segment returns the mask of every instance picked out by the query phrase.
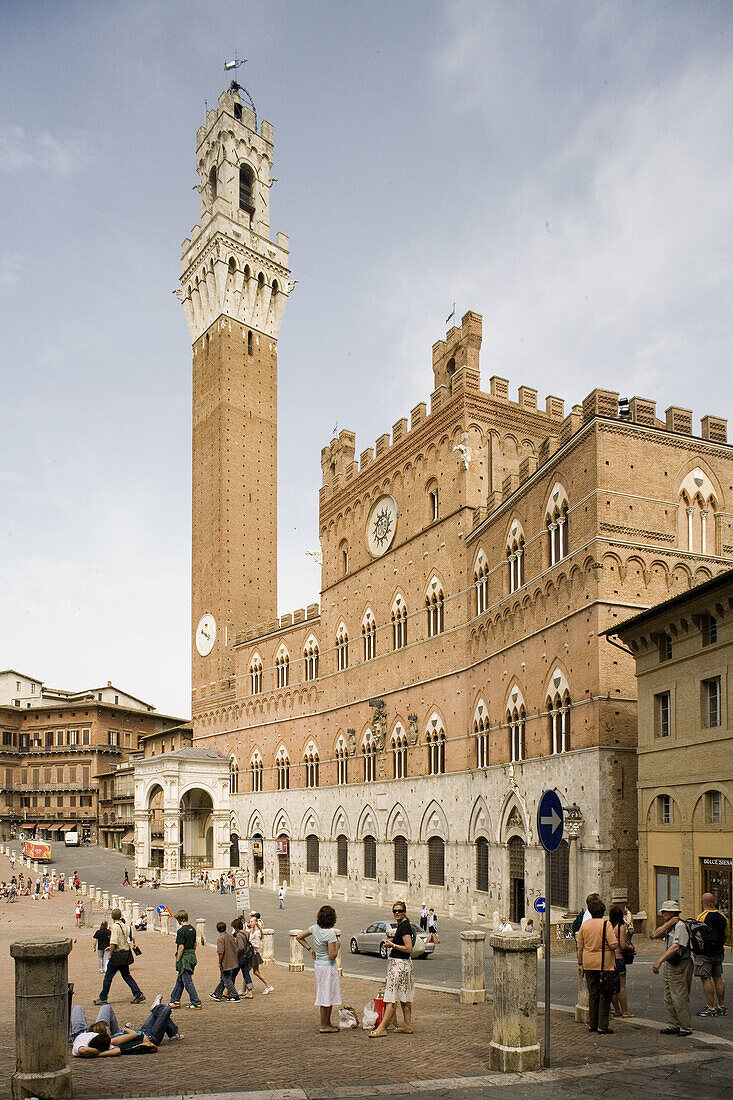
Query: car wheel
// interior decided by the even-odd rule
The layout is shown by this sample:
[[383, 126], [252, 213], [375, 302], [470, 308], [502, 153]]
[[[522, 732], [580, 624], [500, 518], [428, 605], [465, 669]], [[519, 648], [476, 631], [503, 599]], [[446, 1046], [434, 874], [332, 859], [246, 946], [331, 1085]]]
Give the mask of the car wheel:
[[357, 942], [355, 938], [350, 939], [350, 950], [352, 954], [358, 954], [359, 950]]
[[388, 951], [386, 943], [382, 942], [379, 948], [379, 953], [382, 958], [387, 959]]

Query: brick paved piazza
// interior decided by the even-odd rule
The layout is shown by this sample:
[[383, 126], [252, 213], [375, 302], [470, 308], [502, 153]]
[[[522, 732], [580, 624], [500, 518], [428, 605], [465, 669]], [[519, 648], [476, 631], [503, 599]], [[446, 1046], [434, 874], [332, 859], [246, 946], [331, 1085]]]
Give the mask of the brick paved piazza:
[[[475, 1096], [491, 1085], [511, 1085], [516, 1095], [534, 1096], [541, 1079], [534, 1075], [496, 1079], [489, 1071], [491, 1005], [461, 1007], [454, 994], [417, 990], [413, 1036], [389, 1035], [383, 1042], [371, 1040], [363, 1030], [327, 1036], [318, 1035], [312, 973], [294, 974], [277, 964], [267, 969], [276, 992], [264, 998], [257, 988], [254, 1000], [234, 1005], [212, 1003], [208, 998], [217, 974], [215, 950], [201, 947], [195, 979], [205, 1007], [200, 1014], [179, 1010], [175, 1014], [185, 1038], [180, 1044], [165, 1040], [157, 1054], [142, 1057], [95, 1061], [73, 1060], [74, 1095], [79, 1098], [172, 1097], [257, 1091], [293, 1090], [288, 1097], [406, 1096], [425, 1089], [433, 1096]], [[669, 1096], [694, 1095], [694, 1075], [703, 1067], [717, 1078], [716, 1095], [728, 1095], [722, 1083], [731, 1079], [733, 1045], [721, 1036], [703, 1035], [684, 1043], [661, 1036], [653, 1029], [628, 1022], [603, 1040], [589, 1034], [562, 1011], [553, 1014], [553, 1070], [543, 1078], [553, 1097], [583, 1087], [583, 1079], [592, 1076], [597, 1094], [601, 1081], [626, 1080], [635, 1067], [649, 1082], [659, 1072], [666, 1081], [689, 1073], [691, 1092], [675, 1088]], [[74, 927], [72, 894], [66, 893], [42, 903], [24, 897], [12, 905], [0, 901], [0, 981], [9, 994], [14, 985], [9, 943], [26, 935], [67, 933], [75, 941], [69, 962], [70, 978], [75, 984], [75, 1000], [94, 1012], [92, 1001], [101, 988], [96, 956], [92, 948], [92, 926], [79, 931]], [[136, 977], [150, 1003], [159, 991], [167, 998], [174, 981], [173, 940], [150, 931], [138, 937], [144, 953], [135, 965]], [[0, 1096], [9, 1096], [9, 1080], [14, 1067], [13, 998], [7, 995], [0, 1007]], [[146, 1005], [131, 1007], [128, 988], [116, 977], [109, 999], [121, 1022], [141, 1023], [147, 1014]], [[374, 994], [375, 984], [363, 978], [343, 978], [344, 1001], [359, 1011]], [[0, 857], [0, 877], [10, 877], [9, 861]], [[166, 899], [174, 908], [177, 894]]]

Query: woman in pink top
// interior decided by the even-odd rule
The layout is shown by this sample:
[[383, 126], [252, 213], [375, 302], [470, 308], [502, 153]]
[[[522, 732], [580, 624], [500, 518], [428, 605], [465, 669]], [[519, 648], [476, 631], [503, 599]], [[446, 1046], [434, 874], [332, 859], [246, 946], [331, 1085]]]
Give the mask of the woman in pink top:
[[601, 979], [602, 971], [611, 972], [616, 978], [615, 951], [619, 943], [609, 921], [603, 919], [605, 912], [605, 904], [598, 898], [591, 897], [588, 902], [590, 918], [581, 925], [577, 935], [577, 953], [579, 978], [585, 976], [589, 995], [589, 1031], [604, 1034], [613, 1033], [609, 1026], [612, 992], [602, 988]]

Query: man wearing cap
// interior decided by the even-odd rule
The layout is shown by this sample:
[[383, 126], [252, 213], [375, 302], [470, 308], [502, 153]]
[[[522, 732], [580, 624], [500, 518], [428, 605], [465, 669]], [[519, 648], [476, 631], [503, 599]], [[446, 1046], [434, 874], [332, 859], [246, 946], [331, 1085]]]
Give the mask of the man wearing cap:
[[662, 924], [653, 932], [652, 939], [665, 938], [666, 950], [653, 966], [653, 973], [658, 974], [663, 965], [664, 999], [667, 1016], [667, 1026], [662, 1030], [662, 1034], [688, 1036], [692, 1033], [691, 1022], [690, 994], [693, 972], [693, 967], [687, 927], [681, 918], [680, 906], [675, 900], [669, 900], [664, 903], [661, 910]]

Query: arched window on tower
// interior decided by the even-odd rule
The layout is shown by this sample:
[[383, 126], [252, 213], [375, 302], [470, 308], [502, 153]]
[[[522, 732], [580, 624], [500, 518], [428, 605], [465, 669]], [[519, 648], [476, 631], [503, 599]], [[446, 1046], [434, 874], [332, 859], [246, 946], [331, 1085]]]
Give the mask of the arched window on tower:
[[317, 679], [318, 675], [319, 657], [319, 652], [318, 643], [312, 634], [307, 641], [303, 651], [304, 659], [305, 681], [311, 681]]
[[339, 625], [337, 632], [336, 639], [337, 671], [343, 671], [347, 669], [349, 663], [348, 640], [348, 634], [345, 625], [342, 620]]
[[371, 730], [368, 730], [364, 737], [362, 749], [364, 764], [364, 782], [374, 782], [376, 778], [376, 744]]
[[368, 609], [363, 619], [362, 626], [364, 661], [372, 660], [376, 655], [376, 623], [371, 609]]
[[400, 723], [395, 726], [392, 736], [393, 768], [393, 774], [395, 779], [403, 779], [407, 777], [408, 771], [408, 743], [406, 735]]
[[488, 562], [483, 551], [479, 551], [476, 560], [473, 579], [476, 593], [476, 614], [479, 615], [486, 611], [488, 607], [489, 591], [489, 569]]
[[280, 746], [276, 758], [277, 784], [277, 790], [289, 790], [289, 757], [287, 751], [284, 746]]
[[247, 339], [247, 347], [248, 355], [253, 355], [253, 334], [251, 330], [248, 330]]
[[445, 735], [440, 718], [436, 715], [432, 715], [429, 721], [426, 737], [428, 756], [428, 773], [432, 775], [445, 773]]
[[714, 488], [709, 478], [701, 468], [695, 467], [682, 481], [679, 492], [678, 504], [679, 510], [678, 533], [678, 546], [689, 552], [704, 555], [715, 555], [717, 551], [717, 502]]
[[343, 735], [340, 735], [337, 742], [336, 750], [337, 772], [337, 783], [344, 786], [348, 781], [348, 747]]
[[262, 692], [262, 686], [263, 668], [261, 660], [258, 654], [254, 654], [250, 666], [251, 688], [251, 693], [255, 695]]
[[304, 759], [306, 786], [308, 788], [314, 788], [319, 786], [319, 757], [317, 748], [314, 742], [311, 741], [306, 748]]
[[339, 545], [339, 568], [340, 576], [347, 576], [349, 569], [349, 553], [348, 542], [344, 538]]
[[476, 764], [477, 768], [485, 768], [489, 766], [489, 735], [490, 729], [489, 725], [488, 712], [484, 704], [479, 701], [474, 714], [473, 730], [476, 747]]
[[438, 484], [435, 479], [431, 479], [426, 486], [427, 500], [427, 523], [429, 524], [438, 520], [439, 516], [439, 497]]
[[516, 591], [525, 583], [524, 554], [525, 540], [523, 531], [519, 522], [515, 520], [512, 524], [506, 546], [506, 554], [509, 567], [509, 593]]
[[208, 179], [209, 187], [209, 196], [212, 203], [217, 197], [217, 170], [215, 165], [210, 168]]
[[239, 786], [239, 768], [235, 757], [231, 757], [230, 761], [229, 782], [230, 794], [238, 794]]
[[402, 596], [398, 594], [394, 599], [391, 612], [393, 649], [396, 650], [406, 647], [407, 643], [407, 621], [408, 617], [406, 605]]
[[255, 212], [253, 193], [254, 174], [251, 168], [245, 164], [241, 164], [239, 168], [239, 208], [245, 211], [251, 215]]
[[567, 495], [565, 489], [560, 483], [556, 483], [553, 488], [548, 501], [546, 510], [545, 521], [548, 533], [549, 549], [549, 564], [554, 565], [567, 556], [569, 543], [569, 523], [568, 516], [569, 508]]
[[549, 736], [549, 747], [552, 755], [557, 755], [569, 751], [571, 747], [571, 727], [570, 718], [572, 705], [567, 681], [561, 669], [557, 668], [551, 677], [546, 702], [548, 714]]
[[437, 578], [433, 576], [426, 597], [427, 625], [428, 637], [433, 637], [444, 631], [444, 596], [442, 586]]
[[262, 782], [263, 762], [259, 750], [255, 750], [251, 759], [251, 775], [252, 779], [251, 788], [253, 793], [260, 793], [262, 790]]
[[275, 663], [276, 667], [277, 688], [283, 688], [289, 686], [289, 667], [290, 663], [288, 651], [283, 644], [278, 651]]

